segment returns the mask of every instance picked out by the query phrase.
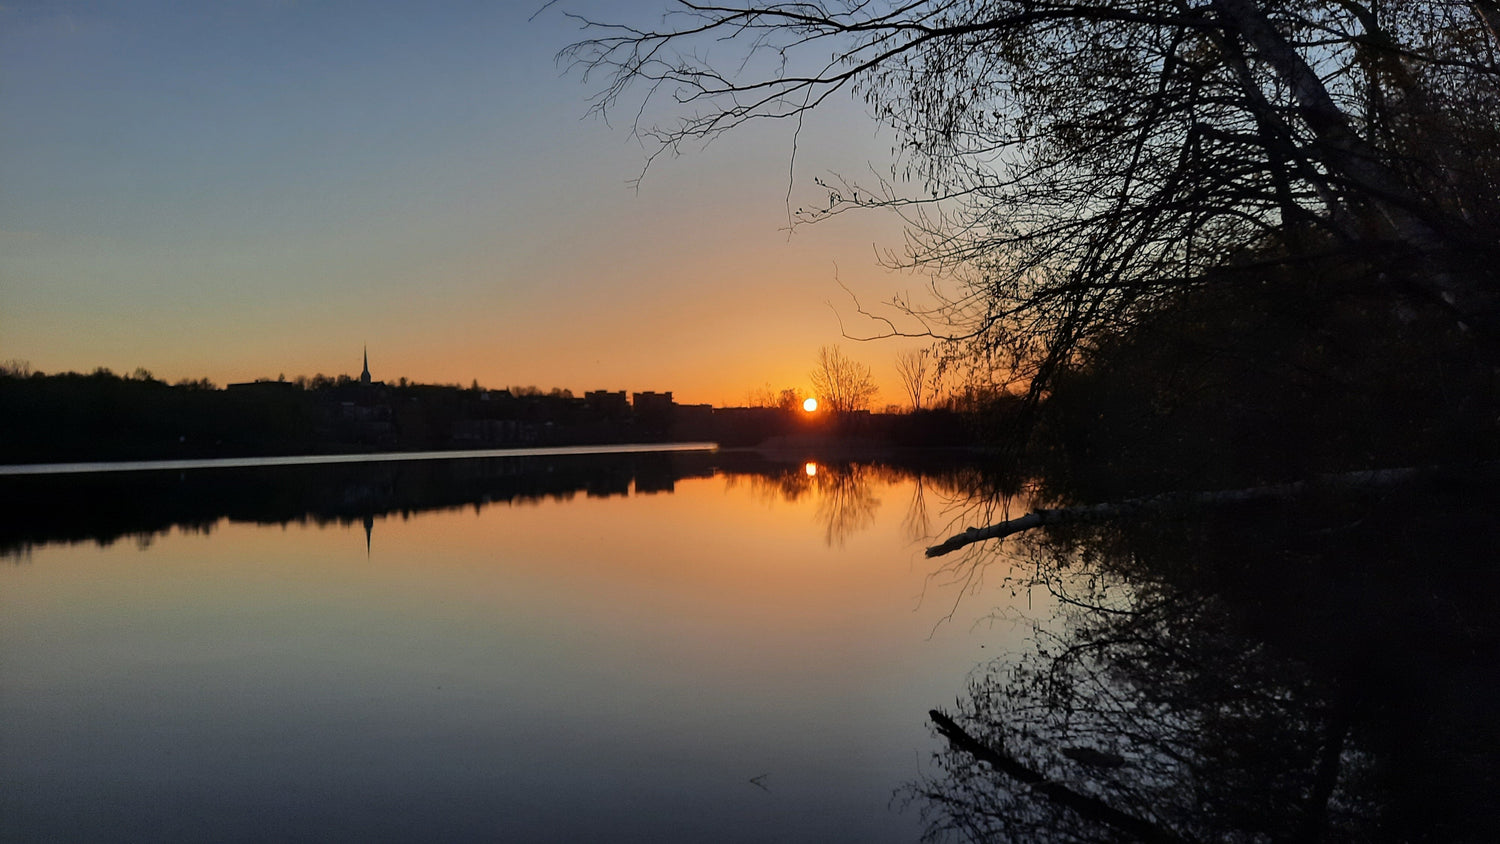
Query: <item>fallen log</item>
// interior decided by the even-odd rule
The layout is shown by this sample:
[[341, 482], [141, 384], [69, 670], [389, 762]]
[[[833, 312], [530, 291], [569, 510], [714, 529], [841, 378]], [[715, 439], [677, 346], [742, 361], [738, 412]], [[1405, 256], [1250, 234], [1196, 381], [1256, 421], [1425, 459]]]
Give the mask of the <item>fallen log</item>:
[[1471, 475], [1478, 469], [1494, 469], [1497, 464], [1456, 468], [1450, 467], [1416, 467], [1363, 471], [1319, 476], [1311, 480], [1232, 490], [1175, 492], [1113, 502], [1068, 507], [1037, 509], [1021, 517], [982, 527], [971, 527], [925, 550], [927, 558], [941, 556], [979, 542], [1006, 537], [1041, 526], [1098, 522], [1145, 514], [1158, 514], [1189, 509], [1223, 506], [1297, 497], [1313, 489], [1349, 489], [1391, 486], [1409, 482], [1420, 477], [1437, 477], [1460, 472]]

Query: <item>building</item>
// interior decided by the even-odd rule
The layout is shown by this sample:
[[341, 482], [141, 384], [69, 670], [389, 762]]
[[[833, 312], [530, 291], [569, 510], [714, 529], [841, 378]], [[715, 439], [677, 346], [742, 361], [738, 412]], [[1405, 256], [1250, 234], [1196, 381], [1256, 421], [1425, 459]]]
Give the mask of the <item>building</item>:
[[590, 414], [596, 419], [611, 421], [622, 421], [628, 418], [630, 413], [630, 404], [625, 391], [619, 391], [595, 390], [586, 392], [584, 398]]
[[670, 417], [674, 405], [672, 391], [661, 393], [652, 391], [636, 392], [632, 394], [632, 402], [635, 414], [639, 418], [643, 416], [655, 416]]
[[649, 391], [632, 393], [632, 404], [638, 433], [647, 437], [666, 437], [672, 423], [674, 406], [671, 392], [660, 393]]

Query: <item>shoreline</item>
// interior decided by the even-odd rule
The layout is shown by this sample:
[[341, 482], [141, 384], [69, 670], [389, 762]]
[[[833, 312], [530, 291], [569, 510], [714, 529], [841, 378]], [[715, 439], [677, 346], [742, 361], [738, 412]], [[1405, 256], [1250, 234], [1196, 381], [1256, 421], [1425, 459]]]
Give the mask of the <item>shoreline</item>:
[[711, 442], [683, 442], [563, 446], [528, 448], [504, 448], [394, 452], [345, 453], [243, 457], [18, 464], [0, 464], [0, 476], [16, 476], [215, 469], [439, 460], [603, 454], [696, 452], [719, 450], [719, 444]]

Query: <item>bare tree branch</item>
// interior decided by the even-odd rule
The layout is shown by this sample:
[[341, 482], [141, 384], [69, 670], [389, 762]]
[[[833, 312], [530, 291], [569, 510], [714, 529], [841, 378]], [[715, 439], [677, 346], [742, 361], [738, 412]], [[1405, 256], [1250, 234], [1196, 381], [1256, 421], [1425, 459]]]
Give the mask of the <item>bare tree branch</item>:
[[[1470, 326], [1500, 337], [1500, 165], [1500, 77], [1491, 0], [1398, 4], [1153, 0], [815, 0], [759, 3], [669, 3], [659, 26], [608, 24], [577, 17], [592, 34], [559, 56], [587, 79], [604, 78], [592, 106], [604, 115], [640, 96], [632, 127], [654, 146], [647, 161], [757, 120], [793, 120], [793, 157], [803, 120], [837, 95], [854, 97], [893, 135], [892, 160], [869, 180], [819, 179], [823, 200], [795, 209], [794, 225], [866, 208], [899, 214], [907, 229], [906, 243], [883, 256], [887, 266], [929, 274], [924, 296], [894, 297], [890, 307], [966, 354], [1006, 363], [1037, 400], [1090, 343], [1185, 291], [1224, 281], [1212, 272], [1228, 261], [1302, 262], [1309, 250], [1341, 249], [1352, 264], [1379, 253], [1401, 272], [1370, 272], [1365, 283], [1397, 303], [1444, 310]], [[671, 111], [665, 126], [644, 122], [657, 104]]]

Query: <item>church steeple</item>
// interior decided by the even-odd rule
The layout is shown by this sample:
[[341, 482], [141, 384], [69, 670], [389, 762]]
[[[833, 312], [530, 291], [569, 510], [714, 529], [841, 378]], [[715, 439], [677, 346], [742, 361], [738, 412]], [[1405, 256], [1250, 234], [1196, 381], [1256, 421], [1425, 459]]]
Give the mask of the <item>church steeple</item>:
[[363, 370], [360, 376], [360, 383], [364, 386], [369, 386], [371, 382], [371, 376], [368, 365], [368, 358], [367, 345], [364, 349], [364, 361]]

